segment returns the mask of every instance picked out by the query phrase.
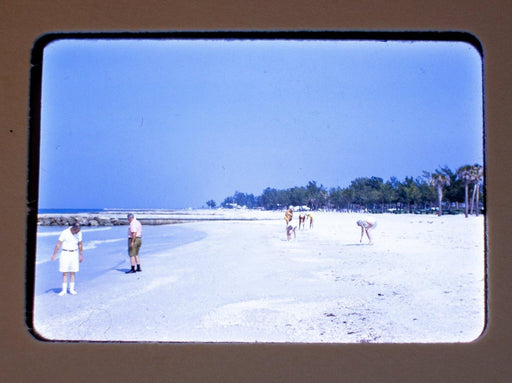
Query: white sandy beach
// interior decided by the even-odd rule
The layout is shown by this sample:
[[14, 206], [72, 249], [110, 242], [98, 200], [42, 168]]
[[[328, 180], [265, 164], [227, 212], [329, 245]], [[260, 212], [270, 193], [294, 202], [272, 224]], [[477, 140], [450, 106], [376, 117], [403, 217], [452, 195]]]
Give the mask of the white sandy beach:
[[[36, 276], [34, 300], [34, 329], [41, 337], [51, 340], [188, 342], [306, 342], [310, 343], [413, 342], [468, 342], [477, 338], [485, 326], [485, 282], [484, 217], [383, 214], [365, 217], [379, 222], [373, 233], [373, 245], [359, 244], [360, 229], [354, 223], [365, 215], [348, 213], [314, 212], [314, 228], [297, 229], [297, 239], [286, 240], [283, 212], [237, 211], [188, 211], [196, 217], [214, 214], [227, 218], [242, 218], [258, 220], [205, 221], [163, 226], [143, 226], [142, 273], [126, 274], [129, 264], [126, 248], [126, 226], [83, 228], [84, 259], [77, 277], [77, 295], [57, 296], [62, 284], [57, 262], [49, 261], [61, 228], [39, 228], [36, 261]], [[292, 222], [298, 226], [298, 211]]]

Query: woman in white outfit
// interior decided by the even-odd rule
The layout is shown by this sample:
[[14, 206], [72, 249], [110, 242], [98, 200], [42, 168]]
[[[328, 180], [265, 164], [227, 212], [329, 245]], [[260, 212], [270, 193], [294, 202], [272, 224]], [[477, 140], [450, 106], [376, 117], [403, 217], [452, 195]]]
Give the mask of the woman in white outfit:
[[63, 247], [59, 258], [59, 271], [63, 273], [62, 282], [62, 290], [59, 294], [60, 297], [67, 293], [67, 288], [68, 276], [69, 274], [69, 290], [70, 294], [75, 295], [77, 294], [75, 287], [75, 273], [79, 271], [79, 263], [83, 262], [83, 258], [82, 235], [79, 223], [75, 223], [70, 227], [64, 230], [60, 235], [52, 256], [50, 260], [54, 261], [61, 246]]

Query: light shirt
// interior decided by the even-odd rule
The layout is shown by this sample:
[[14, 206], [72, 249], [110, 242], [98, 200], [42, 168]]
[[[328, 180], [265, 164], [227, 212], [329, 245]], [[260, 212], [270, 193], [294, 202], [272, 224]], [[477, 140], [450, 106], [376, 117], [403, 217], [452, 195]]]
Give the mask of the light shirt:
[[59, 241], [62, 242], [62, 248], [63, 250], [72, 251], [78, 250], [78, 243], [83, 241], [82, 240], [82, 232], [80, 231], [74, 235], [71, 231], [71, 227], [66, 229], [61, 233], [59, 237]]
[[142, 236], [142, 226], [140, 222], [135, 218], [131, 221], [128, 231], [128, 238], [132, 238], [132, 233], [136, 232], [136, 238], [141, 238]]

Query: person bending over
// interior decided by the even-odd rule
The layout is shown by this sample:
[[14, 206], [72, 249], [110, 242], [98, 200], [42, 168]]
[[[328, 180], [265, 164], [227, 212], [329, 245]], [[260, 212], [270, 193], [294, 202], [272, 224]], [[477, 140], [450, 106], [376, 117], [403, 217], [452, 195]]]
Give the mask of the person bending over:
[[361, 227], [361, 232], [360, 243], [362, 243], [362, 240], [365, 233], [366, 233], [370, 245], [372, 242], [370, 234], [370, 231], [375, 228], [377, 222], [373, 222], [365, 220], [357, 220], [357, 225]]

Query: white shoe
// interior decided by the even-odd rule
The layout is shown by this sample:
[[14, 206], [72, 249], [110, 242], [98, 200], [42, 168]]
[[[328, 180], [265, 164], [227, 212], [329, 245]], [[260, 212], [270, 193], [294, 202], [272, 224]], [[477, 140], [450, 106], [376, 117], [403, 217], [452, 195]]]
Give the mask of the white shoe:
[[59, 293], [58, 294], [59, 296], [63, 296], [67, 293], [65, 292], [67, 291], [63, 290]]
[[70, 290], [70, 292], [69, 290], [70, 294], [75, 295], [77, 295], [77, 292], [74, 290]]

